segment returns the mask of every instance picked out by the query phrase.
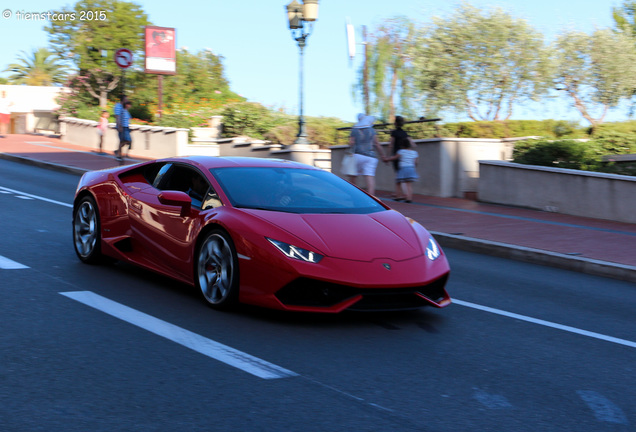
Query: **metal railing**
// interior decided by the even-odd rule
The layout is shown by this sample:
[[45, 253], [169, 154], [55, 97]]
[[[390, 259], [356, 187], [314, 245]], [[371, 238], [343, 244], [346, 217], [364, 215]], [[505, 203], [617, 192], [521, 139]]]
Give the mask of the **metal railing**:
[[[433, 123], [443, 120], [439, 118], [429, 119], [422, 118], [412, 121], [408, 121], [404, 123], [405, 129], [413, 139], [421, 139], [426, 138], [439, 137], [439, 126], [435, 123], [432, 128], [420, 128], [406, 127], [408, 125], [415, 125], [425, 123]], [[343, 145], [348, 144], [349, 131], [354, 128], [352, 127], [346, 127], [336, 128], [334, 141], [336, 145]], [[394, 125], [393, 123], [380, 123], [372, 125], [373, 127], [379, 135], [386, 135], [379, 139], [382, 141], [389, 141], [389, 137]], [[344, 138], [344, 142], [340, 141]]]

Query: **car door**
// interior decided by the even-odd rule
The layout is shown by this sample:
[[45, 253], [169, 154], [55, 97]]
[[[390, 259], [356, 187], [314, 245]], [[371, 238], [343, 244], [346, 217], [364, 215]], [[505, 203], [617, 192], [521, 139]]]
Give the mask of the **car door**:
[[[129, 208], [130, 222], [134, 242], [141, 250], [147, 265], [165, 273], [169, 273], [182, 279], [191, 280], [193, 267], [193, 256], [194, 243], [203, 223], [202, 208], [203, 197], [208, 196], [211, 188], [205, 177], [196, 169], [184, 164], [170, 164], [163, 167], [158, 173], [152, 188], [148, 188], [131, 195]], [[175, 205], [172, 199], [167, 199], [175, 196], [188, 201], [186, 205]]]

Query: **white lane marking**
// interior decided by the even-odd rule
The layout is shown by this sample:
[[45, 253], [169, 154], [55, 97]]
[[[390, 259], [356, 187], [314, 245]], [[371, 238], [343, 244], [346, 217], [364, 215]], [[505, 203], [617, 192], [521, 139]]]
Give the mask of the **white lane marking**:
[[610, 423], [627, 425], [628, 421], [624, 412], [617, 406], [603, 395], [594, 391], [580, 390], [576, 392], [579, 396], [588, 406], [593, 412], [597, 420]]
[[19, 263], [2, 256], [0, 256], [0, 269], [25, 269], [30, 268], [27, 266]]
[[8, 188], [0, 186], [0, 191], [4, 191], [18, 195], [19, 198], [29, 197], [30, 198], [39, 200], [71, 208], [74, 206], [71, 204], [65, 203], [54, 200], [39, 196]]
[[240, 351], [179, 327], [116, 302], [89, 291], [77, 291], [75, 292], [61, 292], [60, 294], [151, 332], [212, 358], [264, 379], [272, 379], [298, 376], [296, 373]]
[[472, 303], [452, 298], [453, 303], [459, 305], [476, 309], [491, 313], [508, 317], [540, 325], [565, 331], [605, 341], [613, 343], [627, 346], [632, 348], [636, 348], [636, 342], [622, 339], [572, 327], [551, 322], [526, 316], [493, 308]]

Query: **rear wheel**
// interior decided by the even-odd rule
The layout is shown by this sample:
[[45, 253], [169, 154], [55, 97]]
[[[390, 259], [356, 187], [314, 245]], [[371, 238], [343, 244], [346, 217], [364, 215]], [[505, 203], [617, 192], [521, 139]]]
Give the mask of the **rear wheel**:
[[239, 282], [237, 254], [232, 241], [228, 234], [222, 230], [215, 229], [209, 232], [202, 241], [198, 249], [195, 273], [196, 285], [202, 297], [211, 307], [219, 309], [226, 309], [236, 304], [238, 300]]
[[102, 258], [101, 249], [101, 231], [99, 213], [97, 206], [93, 198], [89, 196], [85, 196], [80, 201], [75, 208], [73, 218], [73, 238], [75, 250], [80, 260], [86, 263], [97, 263]]

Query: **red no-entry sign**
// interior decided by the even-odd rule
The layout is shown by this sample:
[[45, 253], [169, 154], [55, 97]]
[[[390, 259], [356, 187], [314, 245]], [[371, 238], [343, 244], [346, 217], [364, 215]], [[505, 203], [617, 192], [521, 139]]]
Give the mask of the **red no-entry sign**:
[[120, 48], [115, 53], [114, 59], [116, 63], [120, 68], [125, 69], [131, 66], [133, 62], [133, 55], [130, 50], [125, 48]]

